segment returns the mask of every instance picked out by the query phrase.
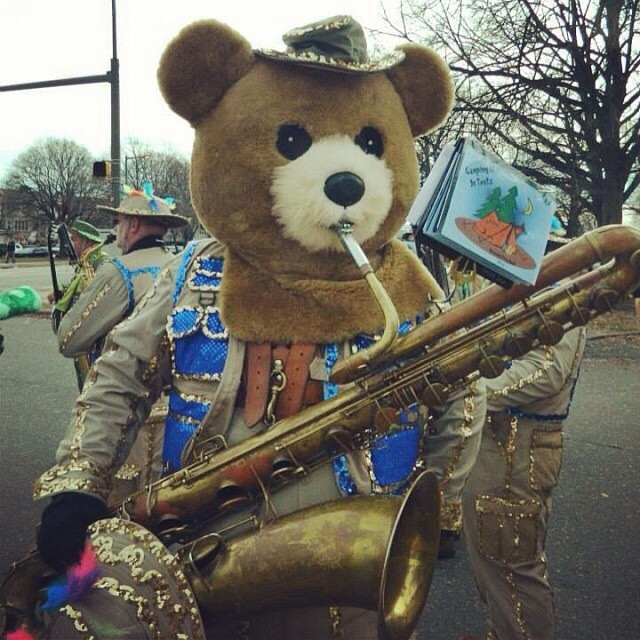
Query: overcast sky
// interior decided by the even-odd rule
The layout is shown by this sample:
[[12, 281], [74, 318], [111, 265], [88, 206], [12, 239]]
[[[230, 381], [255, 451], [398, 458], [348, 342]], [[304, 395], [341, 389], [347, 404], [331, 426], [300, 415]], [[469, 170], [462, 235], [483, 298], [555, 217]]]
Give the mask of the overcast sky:
[[[121, 142], [124, 147], [129, 138], [136, 138], [161, 150], [169, 148], [189, 156], [193, 135], [188, 124], [168, 109], [159, 92], [156, 81], [157, 63], [166, 44], [184, 26], [201, 18], [215, 18], [227, 23], [245, 36], [256, 47], [284, 48], [281, 35], [289, 29], [322, 18], [344, 13], [351, 14], [366, 27], [380, 25], [380, 0], [321, 0], [314, 2], [299, 0], [116, 0], [117, 54], [120, 62]], [[0, 0], [0, 86], [105, 74], [109, 71], [112, 55], [111, 0]], [[0, 92], [0, 179], [13, 158], [39, 139], [51, 136], [70, 138], [87, 147], [95, 157], [110, 157], [110, 84], [100, 83], [43, 89]]]

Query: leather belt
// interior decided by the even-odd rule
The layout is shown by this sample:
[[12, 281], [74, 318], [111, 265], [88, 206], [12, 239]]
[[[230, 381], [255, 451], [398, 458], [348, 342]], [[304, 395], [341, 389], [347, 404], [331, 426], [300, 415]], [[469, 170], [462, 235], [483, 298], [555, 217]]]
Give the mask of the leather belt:
[[319, 402], [322, 396], [321, 382], [309, 379], [309, 368], [316, 352], [316, 345], [296, 342], [290, 346], [279, 344], [272, 347], [271, 343], [261, 343], [249, 343], [247, 347], [246, 370], [246, 393], [243, 414], [245, 422], [250, 427], [255, 425], [263, 418], [269, 397], [273, 364], [280, 359], [286, 383], [275, 399], [275, 415], [280, 419], [297, 413], [302, 407]]
[[276, 415], [279, 419], [298, 413], [302, 405], [309, 376], [309, 367], [315, 353], [315, 344], [293, 343], [289, 349], [288, 357], [284, 363], [284, 372], [286, 376], [287, 384], [278, 396], [275, 409]]
[[271, 365], [271, 344], [266, 342], [257, 343], [253, 341], [247, 345], [246, 360], [246, 393], [244, 403], [243, 415], [246, 425], [251, 427], [257, 424], [263, 416], [268, 396]]

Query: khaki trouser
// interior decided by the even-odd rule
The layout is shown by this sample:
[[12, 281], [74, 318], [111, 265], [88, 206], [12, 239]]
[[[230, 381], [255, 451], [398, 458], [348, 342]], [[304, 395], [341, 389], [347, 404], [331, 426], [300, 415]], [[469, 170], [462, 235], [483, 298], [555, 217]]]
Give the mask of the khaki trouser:
[[551, 490], [557, 484], [562, 454], [562, 431], [559, 423], [538, 423], [528, 420], [520, 420], [501, 414], [503, 424], [485, 425], [480, 454], [463, 492], [463, 523], [465, 540], [478, 590], [487, 607], [489, 636], [495, 640], [552, 640], [555, 632], [553, 594], [548, 580], [544, 544], [551, 507]]

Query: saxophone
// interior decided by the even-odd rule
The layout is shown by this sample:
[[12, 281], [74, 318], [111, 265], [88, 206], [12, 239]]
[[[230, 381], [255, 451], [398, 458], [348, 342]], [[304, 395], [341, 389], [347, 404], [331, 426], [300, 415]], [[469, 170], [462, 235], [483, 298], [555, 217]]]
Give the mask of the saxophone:
[[[480, 377], [498, 377], [511, 359], [521, 357], [536, 346], [556, 344], [567, 331], [615, 308], [640, 282], [640, 231], [625, 225], [612, 225], [593, 230], [545, 257], [535, 286], [513, 285], [508, 291], [494, 284], [419, 325], [402, 337], [397, 336], [397, 313], [348, 229], [338, 230], [343, 246], [359, 267], [381, 309], [387, 326], [381, 340], [334, 366], [330, 379], [346, 386], [341, 393], [274, 424], [270, 429], [229, 448], [220, 436], [194, 447], [195, 462], [133, 494], [112, 510], [112, 515], [140, 522], [167, 544], [181, 544], [177, 555], [203, 609], [218, 614], [217, 600], [225, 596], [237, 605], [234, 614], [243, 615], [273, 607], [300, 605], [297, 589], [311, 580], [294, 582], [290, 568], [303, 566], [321, 540], [319, 536], [300, 548], [301, 558], [287, 547], [277, 554], [287, 565], [257, 581], [264, 598], [240, 593], [235, 577], [258, 543], [262, 553], [270, 553], [302, 527], [307, 532], [321, 529], [312, 523], [320, 521], [342, 526], [345, 513], [351, 513], [353, 537], [375, 513], [382, 536], [375, 544], [376, 563], [369, 555], [357, 562], [349, 577], [313, 567], [319, 581], [303, 593], [309, 604], [317, 604], [318, 595], [329, 605], [349, 604], [349, 592], [359, 592], [356, 605], [378, 610], [379, 638], [403, 640], [414, 628], [427, 595], [437, 551], [439, 502], [432, 474], [420, 475], [404, 498], [385, 496], [362, 496], [329, 503], [326, 511], [304, 510], [278, 520], [261, 529], [226, 540], [218, 534], [202, 534], [203, 529], [241, 505], [269, 502], [269, 493], [301, 478], [341, 453], [364, 447], [393, 426], [392, 412], [411, 403], [441, 404], [451, 393]], [[16, 564], [0, 588], [0, 618], [10, 619], [12, 628], [21, 623], [36, 629], [37, 592], [47, 570], [34, 551]], [[342, 550], [333, 544], [330, 564], [344, 566], [354, 550], [347, 540]], [[417, 521], [406, 516], [417, 497], [428, 518]], [[368, 576], [367, 586], [354, 587], [353, 580], [363, 573]], [[403, 567], [401, 574], [388, 579], [391, 566]], [[282, 588], [291, 579], [294, 589]]]
[[[304, 476], [342, 452], [364, 446], [394, 425], [384, 418], [387, 407], [398, 408], [418, 401], [432, 406], [443, 403], [452, 392], [481, 377], [496, 378], [513, 358], [521, 357], [538, 345], [555, 345], [567, 331], [611, 310], [637, 286], [640, 279], [640, 231], [623, 224], [597, 228], [545, 257], [536, 286], [516, 285], [507, 290], [494, 284], [419, 325], [402, 337], [394, 337], [380, 350], [380, 343], [373, 342], [372, 350], [364, 350], [335, 365], [329, 379], [340, 384], [350, 383], [340, 393], [276, 423], [269, 429], [229, 448], [220, 437], [194, 449], [196, 461], [129, 497], [116, 510], [117, 514], [137, 520], [169, 542], [188, 541], [199, 527], [237, 504], [266, 499], [266, 485], [272, 490]], [[390, 301], [381, 300], [386, 319], [398, 322]]]

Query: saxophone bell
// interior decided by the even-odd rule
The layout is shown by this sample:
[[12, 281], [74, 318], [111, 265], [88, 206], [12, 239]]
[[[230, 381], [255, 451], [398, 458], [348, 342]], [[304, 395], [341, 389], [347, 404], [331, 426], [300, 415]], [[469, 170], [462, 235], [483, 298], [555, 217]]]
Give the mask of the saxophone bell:
[[217, 534], [208, 534], [183, 546], [176, 555], [204, 613], [222, 621], [279, 609], [301, 606], [352, 606], [378, 611], [378, 637], [382, 640], [406, 640], [416, 626], [430, 588], [437, 557], [440, 501], [438, 484], [434, 474], [423, 471], [404, 496], [355, 496], [317, 505], [271, 521], [257, 532], [251, 531], [225, 540]]

